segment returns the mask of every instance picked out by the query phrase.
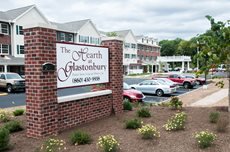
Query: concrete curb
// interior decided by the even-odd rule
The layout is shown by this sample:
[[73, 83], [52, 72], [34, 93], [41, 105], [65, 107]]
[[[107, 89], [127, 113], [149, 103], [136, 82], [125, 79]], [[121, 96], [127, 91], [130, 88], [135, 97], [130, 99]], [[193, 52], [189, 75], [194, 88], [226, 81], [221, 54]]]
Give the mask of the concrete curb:
[[0, 96], [4, 96], [8, 95], [8, 93], [4, 93], [0, 92]]

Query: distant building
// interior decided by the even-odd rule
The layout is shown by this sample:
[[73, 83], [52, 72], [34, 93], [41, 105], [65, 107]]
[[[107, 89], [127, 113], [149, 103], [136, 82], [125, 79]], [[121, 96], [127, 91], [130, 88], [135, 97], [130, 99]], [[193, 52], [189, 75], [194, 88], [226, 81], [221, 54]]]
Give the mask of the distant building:
[[158, 72], [159, 70], [159, 63], [157, 61], [157, 57], [160, 56], [160, 47], [157, 39], [141, 35], [142, 36], [136, 36], [137, 42], [137, 49], [138, 63], [142, 65], [144, 74], [145, 73], [151, 73]]

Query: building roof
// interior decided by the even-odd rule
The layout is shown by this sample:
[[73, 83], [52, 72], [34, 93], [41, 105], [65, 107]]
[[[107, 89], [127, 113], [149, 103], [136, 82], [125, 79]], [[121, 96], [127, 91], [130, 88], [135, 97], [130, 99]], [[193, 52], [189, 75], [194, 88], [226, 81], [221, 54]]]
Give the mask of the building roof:
[[79, 31], [85, 24], [91, 21], [90, 19], [87, 19], [83, 20], [75, 21], [63, 23], [50, 22], [55, 25], [56, 25], [59, 30], [67, 31], [75, 33]]
[[112, 31], [116, 33], [117, 33], [118, 36], [123, 38], [127, 37], [125, 36], [132, 30], [122, 30], [120, 31]]
[[36, 5], [31, 5], [29, 6], [23, 7], [10, 10], [3, 12], [4, 11], [0, 11], [0, 20], [7, 21], [12, 21], [16, 19], [21, 15]]
[[24, 58], [18, 57], [14, 57], [10, 55], [9, 55], [2, 57], [1, 55], [0, 58], [0, 63], [4, 65], [4, 64], [11, 65], [24, 65]]

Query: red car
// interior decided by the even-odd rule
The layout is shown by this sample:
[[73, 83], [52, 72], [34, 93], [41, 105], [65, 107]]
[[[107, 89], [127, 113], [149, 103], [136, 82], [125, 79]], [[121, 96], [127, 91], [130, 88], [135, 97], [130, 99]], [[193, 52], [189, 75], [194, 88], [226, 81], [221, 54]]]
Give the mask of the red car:
[[152, 79], [153, 77], [153, 79], [156, 78], [161, 78], [159, 77], [167, 78], [174, 82], [178, 83], [180, 85], [184, 86], [184, 88], [193, 88], [196, 84], [196, 80], [191, 78], [187, 78], [179, 74], [170, 74], [166, 73], [168, 74], [159, 74], [153, 75]]
[[200, 85], [206, 84], [204, 83], [206, 82], [204, 78], [200, 78], [200, 77], [197, 78], [193, 75], [183, 75], [187, 78], [195, 79], [197, 84]]
[[131, 89], [131, 88], [128, 84], [124, 83], [123, 84], [123, 98], [131, 102], [135, 102], [139, 101], [137, 102], [142, 102], [145, 97], [142, 92], [141, 92], [137, 90]]

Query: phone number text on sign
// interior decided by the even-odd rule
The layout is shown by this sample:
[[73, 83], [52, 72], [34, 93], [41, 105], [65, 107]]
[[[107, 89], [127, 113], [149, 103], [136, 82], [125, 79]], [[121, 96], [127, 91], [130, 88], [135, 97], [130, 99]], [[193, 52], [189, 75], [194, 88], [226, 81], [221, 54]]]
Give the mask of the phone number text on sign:
[[58, 88], [72, 87], [77, 86], [96, 84], [101, 83], [105, 83], [109, 82], [109, 67], [108, 48], [101, 47], [87, 46], [68, 44], [58, 43], [56, 44], [57, 54], [57, 82]]

